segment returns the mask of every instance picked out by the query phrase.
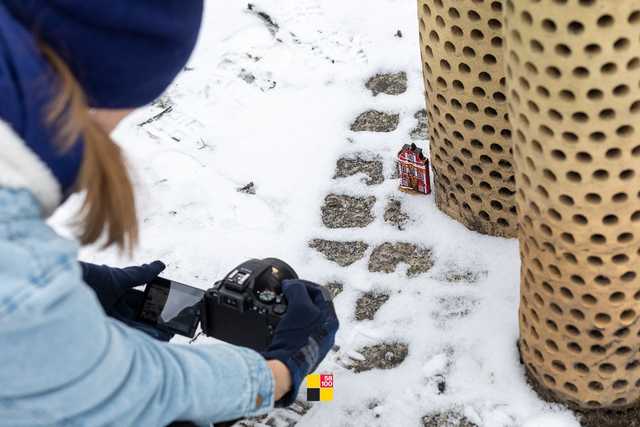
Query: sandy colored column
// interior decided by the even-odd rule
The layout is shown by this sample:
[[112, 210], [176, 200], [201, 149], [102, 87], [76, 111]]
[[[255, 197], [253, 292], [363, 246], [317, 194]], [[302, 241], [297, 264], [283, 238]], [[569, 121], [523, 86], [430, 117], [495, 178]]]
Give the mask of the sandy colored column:
[[640, 305], [640, 178], [640, 0], [508, 0], [506, 4], [506, 61], [509, 105], [513, 131], [521, 259], [520, 343], [522, 356], [529, 372], [540, 384], [559, 398], [584, 408], [621, 407], [637, 404], [640, 393], [639, 323]]
[[441, 210], [473, 230], [488, 234], [511, 237], [515, 235], [517, 222], [515, 205], [510, 126], [508, 122], [503, 63], [503, 1], [419, 0], [420, 38], [426, 94], [432, 166], [434, 171], [436, 203]]

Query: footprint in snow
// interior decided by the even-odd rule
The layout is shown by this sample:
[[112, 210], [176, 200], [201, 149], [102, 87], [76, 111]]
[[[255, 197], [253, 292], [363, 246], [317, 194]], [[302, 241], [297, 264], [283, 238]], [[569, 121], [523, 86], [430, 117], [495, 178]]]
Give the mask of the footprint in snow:
[[472, 313], [479, 303], [477, 299], [465, 296], [448, 296], [436, 298], [437, 309], [432, 312], [432, 317], [436, 322], [437, 326], [444, 329], [448, 327], [451, 322], [465, 318]]

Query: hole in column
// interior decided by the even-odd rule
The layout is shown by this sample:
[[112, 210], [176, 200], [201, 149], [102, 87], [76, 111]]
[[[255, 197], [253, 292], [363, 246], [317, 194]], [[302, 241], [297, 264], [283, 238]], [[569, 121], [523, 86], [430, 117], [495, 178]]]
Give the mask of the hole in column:
[[464, 63], [460, 63], [458, 67], [458, 69], [461, 73], [466, 74], [470, 73], [471, 71], [471, 70], [470, 66]]
[[620, 320], [625, 323], [630, 322], [634, 320], [636, 316], [636, 312], [632, 309], [628, 309], [623, 311], [620, 315]]
[[602, 363], [599, 367], [599, 371], [603, 374], [607, 375], [611, 375], [616, 372], [616, 368], [613, 364], [609, 363]]
[[630, 347], [626, 346], [622, 346], [618, 348], [615, 353], [622, 356], [630, 354], [632, 351], [632, 349]]
[[601, 181], [606, 181], [609, 177], [609, 173], [607, 170], [601, 169], [597, 169], [599, 170], [594, 171], [592, 175], [594, 179]]
[[620, 380], [617, 380], [613, 383], [612, 388], [616, 390], [621, 390], [627, 387], [628, 385], [628, 381], [622, 379], [618, 379]]
[[576, 320], [581, 321], [585, 319], [585, 315], [584, 314], [581, 310], [577, 309], [571, 309], [570, 311], [570, 315]]
[[622, 292], [619, 291], [612, 293], [609, 298], [609, 301], [612, 303], [617, 304], [622, 303], [625, 299], [625, 294]]
[[595, 204], [600, 204], [602, 200], [601, 196], [599, 194], [595, 193], [588, 193], [585, 195], [585, 199], [588, 203]]
[[605, 326], [611, 322], [611, 317], [609, 314], [605, 313], [598, 313], [595, 318], [595, 322], [597, 326], [601, 327]]
[[587, 261], [590, 265], [597, 266], [602, 266], [604, 263], [602, 259], [598, 256], [593, 256], [593, 255], [587, 257]]
[[592, 381], [588, 383], [588, 388], [594, 391], [600, 392], [600, 391], [604, 390], [604, 386], [600, 382], [596, 381]]
[[633, 239], [633, 234], [628, 232], [626, 232], [619, 235], [618, 234], [617, 241], [620, 243], [628, 243], [632, 241]]
[[555, 46], [555, 52], [560, 56], [564, 57], [568, 57], [570, 56], [572, 52], [569, 46], [565, 44], [561, 43]]
[[633, 281], [636, 277], [636, 273], [632, 271], [629, 271], [620, 276], [620, 279], [624, 282], [629, 282]]
[[592, 132], [589, 136], [589, 137], [593, 142], [597, 142], [598, 143], [602, 142], [606, 139], [606, 135], [603, 132], [597, 131], [596, 132]]
[[574, 364], [574, 369], [579, 372], [583, 374], [589, 373], [590, 371], [590, 370], [586, 364], [579, 362]]
[[593, 101], [598, 101], [603, 99], [604, 98], [604, 94], [601, 89], [594, 88], [590, 89], [587, 93], [587, 98]]
[[566, 332], [571, 335], [574, 336], [578, 336], [580, 335], [580, 331], [576, 326], [572, 325], [566, 325], [565, 328]]
[[572, 90], [566, 89], [562, 89], [559, 93], [559, 98], [567, 102], [571, 102], [575, 101], [576, 97]]
[[600, 53], [601, 53], [602, 49], [598, 44], [592, 43], [587, 45], [586, 45], [584, 49], [586, 54], [592, 56], [594, 56]]
[[539, 41], [535, 39], [532, 39], [530, 42], [530, 46], [531, 50], [535, 53], [542, 53], [544, 52], [544, 48], [543, 44]]
[[581, 214], [575, 214], [574, 216], [573, 214], [572, 221], [576, 224], [580, 225], [584, 225], [588, 224], [588, 220], [587, 217]]
[[574, 77], [582, 79], [585, 78], [589, 77], [589, 71], [586, 67], [580, 66], [578, 66], [573, 69], [572, 73]]
[[557, 26], [553, 20], [546, 18], [548, 19], [543, 19], [541, 23], [543, 29], [548, 32], [552, 33], [556, 31], [557, 30]]
[[554, 340], [550, 339], [547, 339], [545, 342], [546, 347], [551, 351], [553, 352], [557, 352], [559, 349], [557, 345]]
[[497, 19], [490, 19], [488, 22], [489, 27], [494, 30], [500, 30], [502, 27], [502, 23]]
[[614, 336], [615, 336], [618, 338], [623, 338], [629, 335], [630, 333], [629, 329], [626, 327], [622, 327], [624, 328], [620, 328], [614, 332]]
[[456, 37], [462, 37], [464, 34], [463, 29], [458, 26], [455, 25], [451, 27], [451, 33]]
[[625, 369], [629, 371], [633, 371], [637, 370], [640, 366], [640, 361], [636, 360], [634, 360], [626, 365], [625, 368]]
[[613, 26], [614, 22], [614, 18], [610, 15], [609, 14], [605, 14], [605, 15], [600, 16], [597, 21], [597, 25], [602, 28], [607, 28]]
[[574, 342], [571, 342], [567, 344], [567, 346], [568, 350], [573, 353], [578, 354], [582, 352], [582, 348], [581, 347], [578, 343]]
[[472, 10], [467, 13], [468, 18], [472, 21], [479, 21], [481, 18], [481, 16], [475, 11]]
[[624, 181], [627, 181], [633, 178], [636, 174], [633, 169], [626, 169], [622, 171], [618, 177], [619, 178]]
[[600, 69], [601, 73], [606, 74], [612, 74], [616, 73], [617, 69], [617, 65], [615, 63], [611, 62], [606, 62], [608, 63], [603, 64]]
[[581, 22], [577, 21], [572, 21], [567, 25], [567, 29], [569, 33], [576, 35], [578, 35], [584, 32], [584, 26]]
[[573, 206], [575, 202], [571, 196], [564, 194], [563, 194], [559, 196], [559, 199], [560, 203], [566, 206]]

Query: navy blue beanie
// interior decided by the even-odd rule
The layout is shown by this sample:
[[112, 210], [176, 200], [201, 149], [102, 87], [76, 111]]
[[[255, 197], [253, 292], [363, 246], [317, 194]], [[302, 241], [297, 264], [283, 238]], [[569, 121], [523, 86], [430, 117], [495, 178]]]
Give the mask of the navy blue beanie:
[[97, 108], [134, 108], [150, 102], [161, 94], [184, 66], [195, 44], [200, 25], [203, 6], [202, 0], [36, 0], [0, 0], [0, 126], [0, 186], [30, 189], [41, 204], [45, 214], [51, 213], [73, 188], [82, 163], [83, 143], [78, 143], [63, 152], [56, 144], [56, 129], [46, 121], [49, 106], [56, 95], [58, 78], [38, 50], [36, 36], [54, 49], [70, 66], [93, 106]]
[[195, 45], [200, 27], [203, 10], [203, 0], [2, 0], [8, 9], [22, 24], [55, 50], [68, 63], [87, 95], [91, 106], [98, 108], [130, 108], [142, 106], [157, 98], [167, 87], [186, 63]]

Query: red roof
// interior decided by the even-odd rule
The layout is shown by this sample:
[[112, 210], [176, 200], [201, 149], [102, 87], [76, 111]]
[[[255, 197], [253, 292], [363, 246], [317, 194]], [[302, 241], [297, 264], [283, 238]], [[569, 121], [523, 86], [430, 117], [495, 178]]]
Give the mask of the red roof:
[[429, 160], [424, 155], [422, 149], [418, 148], [414, 143], [410, 144], [404, 144], [400, 151], [397, 153], [399, 158], [404, 152], [409, 151], [416, 155], [415, 158], [419, 160], [414, 163], [418, 164], [427, 165]]

